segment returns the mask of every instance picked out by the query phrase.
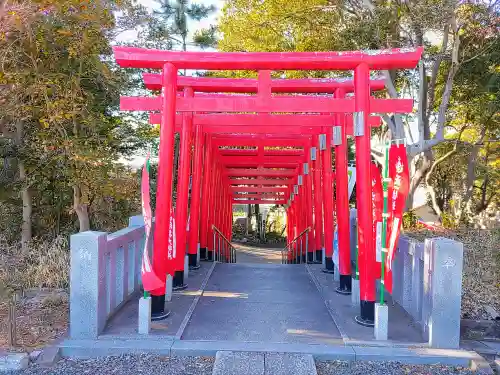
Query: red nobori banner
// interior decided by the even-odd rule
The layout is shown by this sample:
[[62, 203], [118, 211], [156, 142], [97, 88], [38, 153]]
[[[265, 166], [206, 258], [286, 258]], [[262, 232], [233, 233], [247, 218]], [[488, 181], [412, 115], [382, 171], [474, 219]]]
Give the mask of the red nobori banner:
[[372, 162], [371, 165], [372, 197], [373, 230], [373, 243], [372, 247], [376, 263], [374, 264], [377, 268], [378, 272], [376, 272], [377, 277], [380, 277], [380, 267], [382, 246], [381, 241], [381, 230], [383, 206], [383, 192], [382, 188], [381, 173], [376, 163]]
[[409, 190], [409, 170], [406, 149], [403, 143], [398, 145], [392, 144], [389, 150], [389, 176], [391, 180], [388, 192], [389, 216], [388, 221], [388, 241], [387, 245], [388, 250], [388, 254], [386, 262], [388, 276], [385, 284], [387, 291], [392, 292], [392, 278], [391, 269], [396, 247], [398, 242], [402, 221], [404, 211]]
[[151, 240], [152, 218], [152, 213], [150, 203], [150, 185], [149, 172], [150, 168], [149, 161], [149, 154], [145, 161], [142, 172], [141, 189], [142, 210], [145, 226], [145, 240], [143, 252], [141, 271], [143, 287], [145, 291], [152, 291], [160, 288], [164, 288], [165, 284], [161, 280], [154, 271], [150, 259], [149, 252]]
[[167, 273], [173, 277], [175, 272], [176, 245], [176, 233], [175, 214], [174, 209], [171, 209], [170, 221], [169, 224], [167, 256]]

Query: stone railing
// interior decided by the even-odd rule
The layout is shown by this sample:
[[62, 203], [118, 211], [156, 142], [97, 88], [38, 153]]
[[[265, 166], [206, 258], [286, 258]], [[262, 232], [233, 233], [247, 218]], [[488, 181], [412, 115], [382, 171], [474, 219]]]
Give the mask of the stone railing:
[[129, 226], [112, 234], [90, 231], [71, 235], [70, 246], [71, 267], [70, 274], [70, 337], [74, 339], [81, 338], [97, 338], [104, 328], [109, 318], [123, 306], [140, 287], [141, 283], [141, 262], [145, 236], [145, 228], [142, 216], [134, 216], [129, 219]]
[[[405, 236], [401, 236], [393, 263], [393, 290], [392, 297], [413, 319], [420, 327], [424, 337], [432, 348], [459, 348], [460, 324], [463, 260], [463, 243], [442, 237], [427, 239], [423, 243]], [[351, 247], [351, 259], [355, 260], [356, 228], [356, 210], [352, 209], [350, 215]], [[358, 291], [353, 291], [353, 296]]]
[[426, 239], [424, 243], [402, 236], [399, 241], [397, 251], [393, 265], [393, 299], [407, 311], [421, 328], [425, 338], [429, 340], [429, 346], [439, 348], [459, 348], [460, 324], [463, 260], [463, 244], [447, 238], [436, 238]]

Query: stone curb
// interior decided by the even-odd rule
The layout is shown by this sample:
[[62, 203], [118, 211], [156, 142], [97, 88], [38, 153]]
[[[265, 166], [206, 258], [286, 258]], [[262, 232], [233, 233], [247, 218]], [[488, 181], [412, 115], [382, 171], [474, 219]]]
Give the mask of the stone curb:
[[59, 347], [55, 346], [50, 346], [43, 349], [36, 362], [40, 367], [49, 368], [54, 366], [61, 358], [61, 350]]
[[10, 353], [0, 353], [0, 372], [7, 371], [15, 371], [24, 369], [28, 367], [30, 362], [29, 355], [26, 353]]

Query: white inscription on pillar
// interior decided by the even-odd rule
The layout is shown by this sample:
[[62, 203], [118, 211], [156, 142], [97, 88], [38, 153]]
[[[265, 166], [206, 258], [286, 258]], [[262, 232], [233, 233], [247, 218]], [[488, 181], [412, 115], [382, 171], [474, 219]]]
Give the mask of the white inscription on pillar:
[[326, 134], [320, 134], [319, 139], [319, 149], [322, 150], [326, 150]]
[[312, 147], [310, 150], [311, 155], [310, 156], [312, 161], [313, 161], [317, 160], [317, 149], [316, 147]]
[[341, 126], [334, 126], [333, 129], [333, 137], [332, 141], [335, 146], [343, 144], [342, 143], [342, 131]]
[[308, 175], [309, 173], [309, 167], [308, 163], [304, 163], [303, 165], [304, 175]]
[[298, 184], [300, 187], [303, 183], [303, 177], [304, 176], [300, 175], [298, 177]]
[[297, 195], [298, 195], [298, 186], [296, 185], [294, 185], [294, 194]]
[[354, 135], [357, 136], [363, 136], [364, 134], [364, 114], [361, 110], [360, 112], [354, 112]]

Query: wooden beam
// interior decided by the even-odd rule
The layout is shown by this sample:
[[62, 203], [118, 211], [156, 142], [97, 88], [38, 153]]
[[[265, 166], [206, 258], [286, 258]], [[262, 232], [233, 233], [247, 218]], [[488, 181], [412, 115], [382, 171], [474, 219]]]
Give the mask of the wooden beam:
[[162, 69], [165, 63], [172, 63], [179, 69], [235, 70], [353, 70], [361, 63], [366, 63], [371, 70], [411, 69], [415, 68], [423, 52], [423, 47], [415, 48], [363, 51], [314, 52], [188, 52], [168, 51], [118, 46], [113, 46], [114, 56], [118, 65], [122, 67]]
[[[177, 79], [177, 85], [179, 92], [186, 87], [190, 87], [196, 92], [205, 92], [216, 93], [220, 92], [245, 93], [257, 93], [258, 87], [258, 79], [252, 79], [213, 78], [201, 77], [195, 77], [179, 76]], [[271, 92], [276, 93], [334, 93], [337, 88], [342, 88], [347, 92], [353, 91], [354, 83], [352, 79], [341, 79], [275, 79], [271, 80]], [[161, 74], [147, 73], [143, 73], [143, 77], [146, 88], [153, 90], [161, 90], [162, 86]], [[383, 79], [374, 79], [370, 81], [370, 88], [372, 91], [385, 89], [385, 84]]]
[[289, 185], [293, 183], [293, 179], [283, 179], [261, 178], [250, 179], [246, 178], [243, 178], [241, 179], [228, 179], [229, 183], [232, 185], [273, 185], [278, 186]]
[[280, 170], [266, 169], [268, 170], [262, 169], [248, 169], [228, 168], [223, 171], [223, 175], [230, 177], [288, 177], [292, 177], [296, 176], [297, 172], [296, 170]]

